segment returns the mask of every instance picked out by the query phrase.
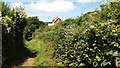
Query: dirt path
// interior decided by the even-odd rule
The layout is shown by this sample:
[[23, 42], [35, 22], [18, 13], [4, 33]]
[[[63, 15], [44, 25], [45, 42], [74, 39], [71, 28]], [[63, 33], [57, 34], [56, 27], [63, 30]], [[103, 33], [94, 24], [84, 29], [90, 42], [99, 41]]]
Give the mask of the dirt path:
[[34, 66], [34, 62], [35, 58], [29, 58], [21, 65], [24, 66]]
[[52, 44], [48, 42], [47, 43], [42, 40], [36, 39], [37, 38], [33, 39], [30, 41], [26, 41], [26, 47], [32, 51], [34, 50], [37, 51], [37, 56], [33, 58], [28, 58], [25, 62], [24, 61], [22, 65], [19, 66], [29, 66], [33, 68], [35, 67], [33, 66], [56, 66], [56, 62], [54, 58], [53, 57], [53, 52], [54, 52]]

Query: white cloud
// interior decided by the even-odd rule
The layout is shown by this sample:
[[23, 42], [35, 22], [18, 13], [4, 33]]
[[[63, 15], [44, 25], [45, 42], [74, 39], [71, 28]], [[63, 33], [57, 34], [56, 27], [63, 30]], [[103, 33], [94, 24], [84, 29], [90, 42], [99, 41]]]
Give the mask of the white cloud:
[[35, 14], [27, 14], [27, 17], [36, 16], [38, 15]]
[[23, 3], [21, 2], [14, 2], [10, 4], [10, 7], [13, 8], [24, 7]]
[[25, 5], [25, 9], [28, 11], [37, 12], [43, 11], [44, 12], [66, 12], [74, 9], [74, 6], [72, 2], [71, 1], [59, 0], [54, 0], [56, 1], [49, 2], [46, 0], [41, 0], [35, 3], [32, 2], [31, 4]]
[[79, 3], [84, 3], [95, 2], [100, 2], [102, 0], [78, 0]]

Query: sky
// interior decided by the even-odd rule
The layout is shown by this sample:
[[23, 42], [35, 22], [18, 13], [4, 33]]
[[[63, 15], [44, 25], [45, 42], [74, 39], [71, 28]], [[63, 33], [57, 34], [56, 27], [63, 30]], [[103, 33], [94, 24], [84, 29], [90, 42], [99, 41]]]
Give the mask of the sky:
[[11, 8], [22, 7], [24, 7], [24, 9], [27, 15], [30, 16], [36, 16], [40, 19], [39, 20], [46, 22], [48, 22], [52, 21], [53, 18], [58, 17], [62, 19], [63, 20], [67, 19], [68, 18], [74, 18], [78, 16], [80, 16], [85, 13], [92, 11], [93, 11], [98, 8], [101, 8], [99, 7], [100, 5], [100, 0], [5, 0], [3, 1], [10, 5]]

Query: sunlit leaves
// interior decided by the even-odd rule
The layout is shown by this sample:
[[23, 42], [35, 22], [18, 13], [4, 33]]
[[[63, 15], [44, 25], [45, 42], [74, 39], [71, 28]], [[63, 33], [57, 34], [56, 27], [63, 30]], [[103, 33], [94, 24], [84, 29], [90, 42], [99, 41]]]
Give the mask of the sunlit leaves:
[[[79, 18], [77, 18], [78, 21], [76, 22], [75, 20], [77, 19], [68, 19], [63, 22], [62, 21], [62, 25], [59, 24], [57, 27], [59, 26], [59, 28], [55, 30], [56, 35], [54, 36], [53, 37], [55, 41], [55, 49], [60, 51], [57, 53], [55, 53], [57, 59], [61, 60], [62, 64], [69, 66], [73, 66], [78, 67], [76, 66], [81, 66], [82, 62], [85, 66], [102, 67], [108, 66], [112, 65], [113, 62], [111, 57], [114, 57], [119, 55], [120, 54], [119, 52], [120, 46], [118, 40], [119, 42], [120, 33], [118, 25], [116, 25], [116, 20], [118, 19], [115, 19], [116, 16], [110, 14], [119, 14], [119, 12], [115, 12], [111, 11], [114, 6], [114, 10], [118, 10], [119, 9], [115, 7], [116, 3], [115, 3], [113, 7], [113, 3], [109, 3], [108, 5], [103, 5], [103, 7], [101, 11], [97, 11], [96, 10], [97, 14], [93, 12], [90, 12], [86, 14]], [[77, 24], [79, 21], [80, 25], [78, 27]], [[75, 22], [76, 24], [74, 28], [74, 26]], [[69, 61], [71, 62], [66, 62]], [[64, 59], [65, 61], [64, 63]], [[75, 63], [74, 61], [75, 59]], [[78, 20], [79, 19], [81, 20]]]
[[[18, 10], [14, 9], [10, 9], [9, 6], [3, 3], [2, 6], [2, 43], [3, 47], [2, 51], [4, 52], [3, 55], [3, 57], [6, 59], [2, 61], [3, 63], [3, 68], [8, 68], [14, 64], [14, 60], [16, 60], [16, 57], [15, 59], [11, 59], [11, 58], [16, 56], [17, 53], [21, 54], [18, 52], [20, 48], [21, 51], [21, 47], [25, 46], [24, 45], [23, 40], [23, 32], [24, 28], [26, 25], [26, 21], [25, 17], [26, 19], [26, 15], [23, 10], [22, 12], [21, 9], [16, 9]], [[11, 54], [12, 53], [14, 54]]]
[[70, 18], [52, 27], [46, 27], [42, 30], [44, 31], [40, 33], [40, 37], [46, 41], [46, 40], [52, 42], [54, 45], [55, 53], [55, 57], [59, 65], [71, 66], [78, 67], [76, 66], [93, 67], [101, 67], [114, 66], [114, 61], [113, 61], [115, 57], [120, 55], [120, 25], [119, 21], [120, 21], [119, 15], [120, 17], [119, 7], [118, 9], [120, 3], [108, 3], [103, 5], [102, 5], [101, 9], [93, 12], [89, 12], [81, 16], [74, 19]]

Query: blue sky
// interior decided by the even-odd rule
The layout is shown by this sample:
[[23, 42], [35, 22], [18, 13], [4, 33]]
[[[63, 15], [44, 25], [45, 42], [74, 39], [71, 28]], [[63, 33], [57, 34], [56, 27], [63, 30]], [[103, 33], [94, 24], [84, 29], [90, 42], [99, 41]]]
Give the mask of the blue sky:
[[50, 21], [57, 16], [64, 20], [65, 19], [70, 18], [74, 18], [81, 15], [83, 12], [83, 14], [94, 10], [97, 8], [99, 8], [100, 4], [100, 0], [11, 0], [13, 1], [8, 0], [4, 0], [5, 2], [10, 4], [11, 8], [13, 8], [21, 6], [25, 8], [25, 11], [28, 16], [38, 16], [39, 20], [43, 21], [45, 22]]

